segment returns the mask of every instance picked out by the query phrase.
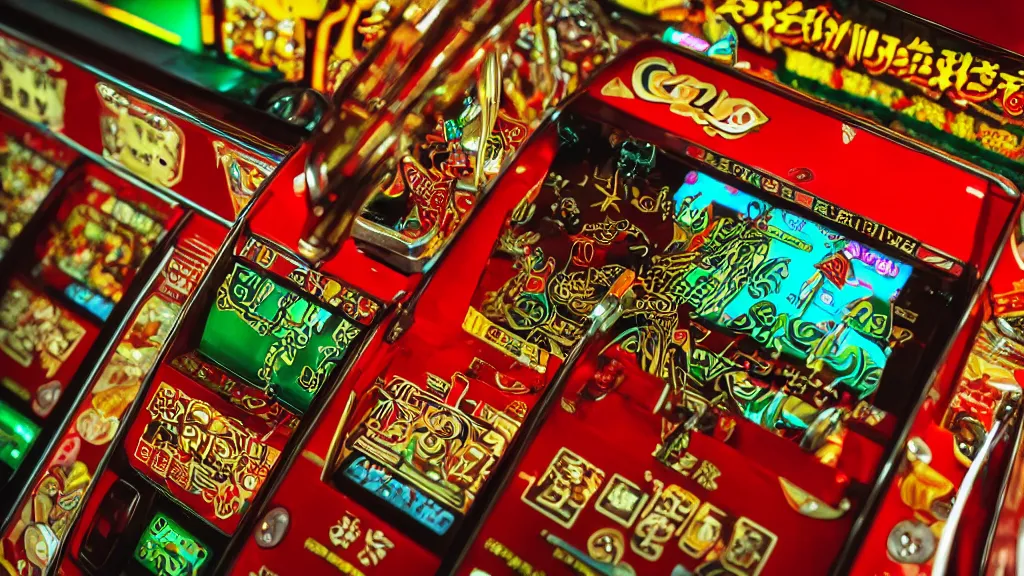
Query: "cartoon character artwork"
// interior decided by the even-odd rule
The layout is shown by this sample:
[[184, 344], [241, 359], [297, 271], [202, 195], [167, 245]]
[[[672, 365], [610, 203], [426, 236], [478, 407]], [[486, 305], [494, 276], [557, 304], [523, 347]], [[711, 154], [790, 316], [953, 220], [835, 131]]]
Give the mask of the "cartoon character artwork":
[[[0, 301], [0, 350], [24, 369], [34, 365], [39, 367], [41, 377], [51, 379], [58, 375], [63, 365], [86, 335], [86, 329], [77, 321], [44, 295], [37, 293], [20, 281], [14, 280]], [[38, 382], [33, 387], [47, 390], [46, 398], [36, 398], [38, 405], [35, 410], [42, 415], [48, 414], [60, 393], [61, 383], [52, 380], [50, 385], [40, 386]], [[55, 382], [56, 391], [51, 390]]]
[[105, 320], [115, 304], [121, 300], [136, 272], [152, 251], [163, 230], [162, 224], [142, 207], [116, 198], [109, 187], [97, 180], [89, 179], [86, 193], [65, 203], [59, 214], [62, 219], [55, 225], [42, 258], [43, 267], [58, 270], [73, 281], [66, 291], [77, 302], [88, 301], [86, 308], [101, 320]]
[[81, 447], [80, 440], [73, 438], [65, 440], [48, 466], [47, 470], [33, 491], [30, 499], [13, 522], [13, 529], [5, 535], [19, 561], [19, 574], [41, 575], [47, 570], [56, 553], [60, 542], [68, 531], [92, 478], [92, 474], [84, 463], [77, 461], [77, 455]]
[[154, 364], [160, 348], [165, 341], [180, 309], [180, 305], [166, 300], [158, 295], [152, 295], [141, 307], [131, 327], [102, 371], [86, 402], [75, 417], [75, 429], [80, 437], [89, 444], [102, 446], [110, 442], [116, 433], [122, 416], [138, 394], [142, 380]]
[[104, 107], [100, 116], [102, 153], [104, 158], [127, 169], [141, 178], [156, 185], [171, 188], [181, 181], [184, 166], [185, 144], [184, 134], [165, 113], [160, 112], [142, 100], [104, 82], [96, 84], [97, 96]]
[[15, 139], [9, 136], [0, 136], [0, 258], [10, 250], [12, 244], [38, 209], [61, 173], [60, 169], [41, 154], [21, 144]]

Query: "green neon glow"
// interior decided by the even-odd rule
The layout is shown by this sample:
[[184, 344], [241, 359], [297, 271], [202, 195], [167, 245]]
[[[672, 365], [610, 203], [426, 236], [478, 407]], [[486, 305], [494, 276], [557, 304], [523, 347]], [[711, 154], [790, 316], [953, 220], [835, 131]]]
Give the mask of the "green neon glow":
[[319, 306], [306, 297], [243, 265], [237, 263], [220, 288], [205, 325], [199, 348], [200, 353], [256, 386], [266, 390], [281, 402], [300, 413], [307, 409], [315, 394], [334, 370], [335, 365], [362, 330], [359, 326]]
[[41, 429], [25, 416], [12, 407], [0, 401], [0, 461], [16, 470], [19, 466]]
[[157, 513], [140, 539], [134, 555], [139, 563], [156, 576], [180, 576], [198, 574], [201, 567], [209, 556], [209, 552], [205, 546], [180, 525], [163, 514]]
[[201, 15], [200, 2], [196, 0], [162, 0], [158, 2], [151, 0], [72, 0], [78, 3], [111, 18], [168, 42], [194, 52], [200, 52], [203, 48], [201, 29]]

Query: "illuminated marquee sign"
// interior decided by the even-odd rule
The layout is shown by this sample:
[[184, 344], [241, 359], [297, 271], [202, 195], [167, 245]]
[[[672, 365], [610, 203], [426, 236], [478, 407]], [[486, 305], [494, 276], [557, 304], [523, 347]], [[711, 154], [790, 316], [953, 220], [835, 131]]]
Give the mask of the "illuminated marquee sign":
[[65, 106], [64, 101], [67, 85], [66, 80], [56, 75], [61, 71], [61, 64], [35, 49], [5, 37], [0, 37], [0, 104], [16, 113], [28, 121], [43, 124], [53, 130], [59, 131], [63, 128]]
[[602, 95], [625, 98], [639, 98], [648, 102], [669, 104], [671, 112], [690, 119], [702, 127], [706, 133], [712, 136], [719, 135], [727, 139], [737, 139], [751, 132], [768, 121], [768, 117], [748, 100], [730, 96], [726, 90], [719, 91], [714, 85], [701, 81], [690, 75], [676, 73], [675, 65], [664, 58], [650, 57], [637, 62], [631, 77], [632, 91], [620, 78], [614, 78], [601, 89]]
[[[824, 3], [793, 1], [725, 0], [715, 8], [717, 13], [740, 28], [742, 36], [756, 48], [768, 52], [780, 46], [818, 53], [830, 60], [863, 69], [873, 76], [889, 75], [917, 86], [935, 97], [945, 94], [954, 100], [978, 104], [993, 103], [1000, 114], [1013, 118], [1024, 115], [1024, 66], [1010, 59], [993, 54], [982, 54], [983, 46], [970, 46], [972, 52], [937, 43], [942, 38], [924, 38], [915, 34], [896, 35], [845, 17]], [[900, 21], [900, 16], [894, 13], [879, 19], [887, 23]]]

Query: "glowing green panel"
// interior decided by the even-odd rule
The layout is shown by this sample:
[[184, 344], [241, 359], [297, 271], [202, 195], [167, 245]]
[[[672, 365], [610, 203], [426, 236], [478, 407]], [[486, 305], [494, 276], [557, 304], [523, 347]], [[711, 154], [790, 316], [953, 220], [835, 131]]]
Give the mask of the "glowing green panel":
[[0, 401], [0, 461], [15, 470], [19, 467], [41, 429], [33, 422], [9, 405]]
[[206, 547], [181, 526], [163, 514], [157, 513], [142, 536], [135, 551], [135, 558], [154, 575], [163, 576], [196, 575], [208, 557], [209, 553]]
[[360, 326], [315, 304], [310, 300], [241, 264], [236, 264], [220, 287], [206, 322], [199, 349], [200, 353], [245, 379], [251, 384], [265, 390], [287, 405], [303, 413], [361, 330]]

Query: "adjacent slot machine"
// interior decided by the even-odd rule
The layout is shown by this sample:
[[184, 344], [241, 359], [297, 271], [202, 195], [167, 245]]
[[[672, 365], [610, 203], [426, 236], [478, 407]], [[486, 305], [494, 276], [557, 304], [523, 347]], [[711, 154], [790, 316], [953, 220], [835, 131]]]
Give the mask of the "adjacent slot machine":
[[[25, 237], [34, 237], [45, 214], [51, 210], [56, 194], [51, 194], [60, 178], [77, 156], [73, 151], [26, 124], [6, 115], [0, 115], [0, 204], [3, 208], [0, 225], [0, 267], [6, 271], [18, 261], [17, 251], [29, 247]], [[2, 415], [4, 443], [0, 484], [6, 485], [13, 478], [30, 454], [37, 438], [43, 430], [39, 418], [23, 402], [28, 391], [6, 374], [1, 381], [7, 394], [0, 402]], [[9, 357], [24, 360], [28, 351], [19, 352], [9, 347]], [[8, 331], [17, 324], [16, 319], [8, 319]], [[9, 341], [12, 345], [20, 339], [11, 337]]]

